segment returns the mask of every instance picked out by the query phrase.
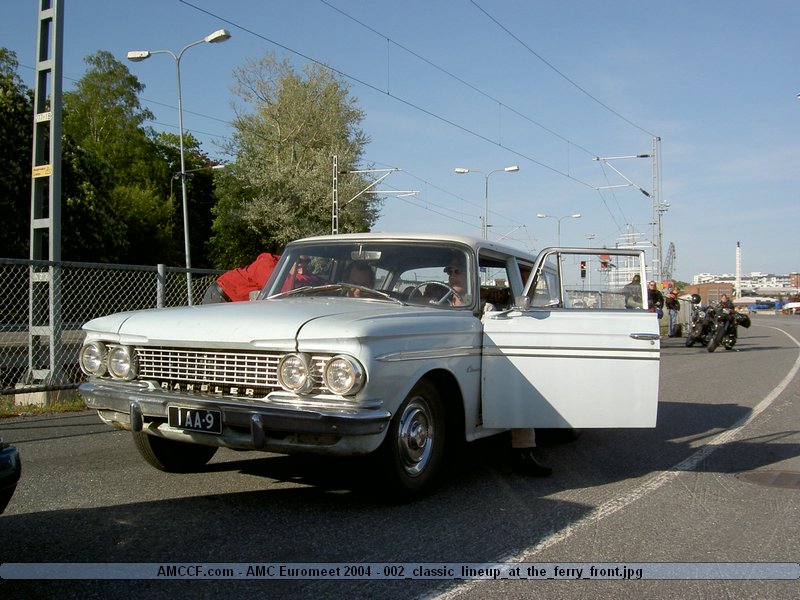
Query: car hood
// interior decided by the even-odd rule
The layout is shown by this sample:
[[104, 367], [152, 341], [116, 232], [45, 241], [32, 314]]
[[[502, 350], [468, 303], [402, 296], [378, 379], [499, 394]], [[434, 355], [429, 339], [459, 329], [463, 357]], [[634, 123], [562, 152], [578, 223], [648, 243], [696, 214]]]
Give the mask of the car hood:
[[294, 297], [257, 301], [156, 309], [119, 313], [91, 320], [83, 326], [90, 338], [103, 338], [125, 344], [138, 344], [195, 347], [240, 347], [294, 349], [297, 341], [313, 339], [353, 339], [368, 335], [427, 335], [464, 330], [464, 318], [479, 323], [470, 312], [449, 310], [423, 306], [403, 306], [392, 302], [347, 298]]

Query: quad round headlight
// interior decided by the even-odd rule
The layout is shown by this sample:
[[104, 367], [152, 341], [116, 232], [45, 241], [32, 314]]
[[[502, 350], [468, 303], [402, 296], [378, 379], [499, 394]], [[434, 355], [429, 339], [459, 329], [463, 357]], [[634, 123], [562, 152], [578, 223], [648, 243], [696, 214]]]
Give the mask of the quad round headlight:
[[340, 355], [332, 358], [327, 364], [324, 370], [324, 381], [326, 386], [333, 392], [340, 395], [351, 395], [357, 393], [361, 388], [365, 380], [365, 374], [361, 365], [354, 359], [350, 357]]
[[288, 354], [282, 358], [278, 366], [277, 378], [281, 386], [290, 391], [300, 393], [309, 391], [313, 385], [309, 363], [306, 357], [300, 354]]
[[110, 374], [115, 378], [129, 380], [134, 379], [137, 374], [137, 364], [136, 357], [131, 347], [127, 346], [115, 346], [110, 349], [108, 356], [108, 369]]
[[107, 350], [104, 344], [95, 341], [85, 344], [82, 349], [80, 355], [80, 366], [84, 373], [93, 376], [100, 377], [106, 373], [107, 365]]

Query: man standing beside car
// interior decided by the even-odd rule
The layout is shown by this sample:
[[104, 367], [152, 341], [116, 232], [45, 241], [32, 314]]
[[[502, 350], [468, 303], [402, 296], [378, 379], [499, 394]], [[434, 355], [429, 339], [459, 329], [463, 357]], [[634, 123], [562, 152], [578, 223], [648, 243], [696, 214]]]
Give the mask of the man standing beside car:
[[665, 297], [665, 304], [668, 314], [668, 337], [676, 337], [678, 334], [676, 330], [680, 305], [677, 297], [680, 291], [676, 287], [672, 287]]

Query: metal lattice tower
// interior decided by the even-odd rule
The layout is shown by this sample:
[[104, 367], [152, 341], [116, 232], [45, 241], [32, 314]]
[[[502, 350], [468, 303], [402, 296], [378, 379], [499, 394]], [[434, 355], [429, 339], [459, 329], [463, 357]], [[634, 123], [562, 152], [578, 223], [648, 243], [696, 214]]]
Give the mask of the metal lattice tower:
[[670, 242], [668, 249], [666, 258], [664, 264], [663, 274], [665, 280], [672, 280], [673, 276], [674, 264], [676, 253], [674, 243]]
[[33, 141], [32, 156], [30, 259], [48, 262], [46, 266], [31, 265], [29, 304], [29, 354], [28, 383], [43, 382], [54, 383], [61, 377], [56, 355], [63, 328], [61, 310], [60, 284], [61, 236], [61, 127], [62, 103], [63, 0], [39, 0], [35, 73]]

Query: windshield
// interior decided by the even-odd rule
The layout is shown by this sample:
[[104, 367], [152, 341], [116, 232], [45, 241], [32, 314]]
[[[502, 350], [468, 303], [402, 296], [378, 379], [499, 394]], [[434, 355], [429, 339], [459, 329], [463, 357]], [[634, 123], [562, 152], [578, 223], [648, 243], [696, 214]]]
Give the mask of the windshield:
[[368, 292], [373, 289], [402, 302], [416, 304], [430, 304], [449, 308], [470, 307], [473, 303], [475, 280], [470, 252], [467, 248], [453, 244], [416, 242], [330, 242], [315, 244], [299, 244], [288, 247], [262, 293], [262, 298], [290, 292], [295, 294], [314, 293], [356, 297], [380, 298], [380, 294]]

